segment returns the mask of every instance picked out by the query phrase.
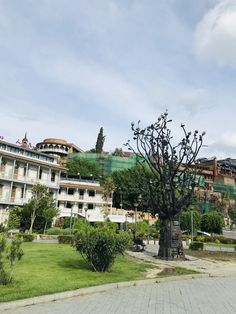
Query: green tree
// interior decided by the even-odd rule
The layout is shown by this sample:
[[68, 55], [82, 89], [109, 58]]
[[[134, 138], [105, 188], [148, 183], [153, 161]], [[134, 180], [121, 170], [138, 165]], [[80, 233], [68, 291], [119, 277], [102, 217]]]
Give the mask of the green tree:
[[105, 136], [103, 134], [103, 127], [101, 127], [97, 138], [95, 149], [96, 153], [102, 153], [103, 151], [103, 147], [105, 139]]
[[70, 175], [77, 175], [78, 173], [82, 176], [90, 176], [91, 174], [95, 177], [99, 177], [101, 174], [101, 170], [99, 164], [95, 162], [87, 161], [88, 160], [81, 158], [77, 158], [79, 159], [67, 159], [66, 164], [66, 166]]
[[[138, 166], [129, 169], [125, 169], [121, 171], [116, 171], [112, 173], [112, 178], [117, 188], [114, 192], [113, 197], [113, 205], [116, 207], [120, 207], [121, 202], [124, 209], [129, 209], [133, 208], [133, 204], [140, 194], [142, 195], [142, 201], [139, 205], [139, 210], [150, 211], [151, 204], [150, 203], [150, 191], [148, 187], [148, 182], [154, 182], [155, 179], [153, 175], [146, 166], [145, 168]], [[154, 185], [152, 193], [159, 193], [157, 192]]]
[[105, 202], [104, 206], [105, 208], [104, 212], [107, 213], [108, 213], [108, 205], [109, 199], [111, 199], [114, 191], [116, 187], [113, 179], [111, 178], [113, 177], [106, 177], [102, 183], [103, 191], [103, 199]]
[[42, 216], [45, 220], [44, 231], [45, 234], [45, 231], [49, 224], [52, 220], [53, 218], [57, 216], [59, 211], [58, 208], [56, 208], [54, 200], [50, 199], [52, 200], [49, 200], [47, 205], [44, 209], [43, 207]]
[[11, 229], [18, 229], [20, 228], [20, 224], [22, 211], [23, 210], [22, 207], [16, 206], [11, 209], [10, 210], [8, 221], [8, 228]]
[[222, 213], [214, 211], [207, 213], [202, 215], [201, 220], [201, 230], [207, 232], [211, 233], [222, 234], [222, 232], [224, 224], [224, 217]]
[[123, 157], [123, 152], [122, 148], [116, 148], [114, 152], [111, 154], [114, 156]]
[[185, 210], [187, 211], [183, 211], [180, 215], [180, 226], [182, 231], [187, 231], [190, 235], [191, 231], [191, 227], [192, 229], [191, 222], [191, 215], [193, 215], [193, 232], [196, 232], [199, 228], [200, 230], [201, 220], [201, 215], [198, 210], [197, 212], [196, 210], [191, 212], [191, 210]]
[[229, 210], [228, 215], [229, 213], [229, 217], [234, 225], [235, 223], [236, 225], [236, 208], [233, 208]]
[[45, 223], [44, 211], [46, 211], [50, 208], [56, 207], [55, 206], [52, 199], [52, 198], [47, 191], [47, 187], [43, 185], [39, 184], [37, 184], [32, 187], [32, 196], [30, 200], [23, 206], [22, 218], [26, 220], [28, 219], [30, 220], [29, 229], [29, 233], [33, 233], [32, 232], [36, 218], [40, 216], [43, 221], [43, 226]]

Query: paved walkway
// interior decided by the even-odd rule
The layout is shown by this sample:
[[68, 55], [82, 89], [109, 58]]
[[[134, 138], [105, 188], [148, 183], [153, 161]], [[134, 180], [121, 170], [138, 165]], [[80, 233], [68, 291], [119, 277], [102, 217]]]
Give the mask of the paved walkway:
[[81, 296], [59, 301], [25, 307], [17, 309], [4, 311], [3, 314], [27, 314], [31, 313], [38, 314], [44, 314], [48, 313], [53, 314], [76, 314], [80, 313], [87, 314], [91, 313], [102, 314], [118, 314], [133, 313], [138, 314], [153, 313], [164, 314], [169, 313], [178, 314], [182, 313], [193, 314], [197, 313], [216, 314], [236, 314], [236, 300], [235, 296], [236, 286], [236, 278], [204, 278], [179, 281], [170, 281], [154, 284], [125, 288], [113, 289], [103, 293], [96, 293], [91, 295]]

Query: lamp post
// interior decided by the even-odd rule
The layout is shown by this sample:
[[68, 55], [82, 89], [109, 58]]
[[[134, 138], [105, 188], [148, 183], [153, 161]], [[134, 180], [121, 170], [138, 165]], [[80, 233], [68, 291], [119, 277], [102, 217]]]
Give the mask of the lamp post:
[[87, 231], [87, 214], [88, 208], [86, 207], [84, 207], [85, 215], [85, 221], [86, 233]]
[[134, 205], [135, 211], [135, 231], [134, 235], [136, 239], [137, 233], [137, 208], [139, 205], [141, 201], [142, 197], [140, 194], [137, 199], [135, 201], [133, 205]]
[[128, 214], [126, 212], [125, 217], [125, 231], [127, 231], [127, 222]]
[[70, 219], [69, 233], [70, 237], [72, 234], [72, 207], [74, 206], [71, 206]]
[[191, 209], [191, 240], [193, 243], [193, 212]]

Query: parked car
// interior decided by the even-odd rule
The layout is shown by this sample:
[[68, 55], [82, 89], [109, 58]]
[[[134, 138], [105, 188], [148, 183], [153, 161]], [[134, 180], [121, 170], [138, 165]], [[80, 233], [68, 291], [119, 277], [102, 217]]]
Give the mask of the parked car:
[[[200, 230], [198, 230], [192, 234], [195, 236], [198, 235], [208, 236], [211, 236], [211, 234]], [[183, 236], [184, 234], [188, 235], [192, 235], [190, 234], [192, 233], [187, 230], [183, 230], [185, 231], [182, 231]]]

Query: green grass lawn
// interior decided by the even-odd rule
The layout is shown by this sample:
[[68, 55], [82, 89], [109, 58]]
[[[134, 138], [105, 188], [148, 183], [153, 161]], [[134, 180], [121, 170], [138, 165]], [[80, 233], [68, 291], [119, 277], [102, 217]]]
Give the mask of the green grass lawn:
[[185, 250], [185, 254], [199, 258], [206, 258], [214, 260], [223, 261], [235, 262], [236, 264], [236, 253], [234, 252], [230, 252], [214, 251], [198, 250], [200, 251]]
[[26, 298], [47, 294], [96, 285], [140, 279], [145, 278], [145, 270], [149, 268], [154, 268], [153, 264], [141, 262], [137, 262], [127, 256], [119, 256], [113, 266], [110, 272], [102, 273], [93, 272], [82, 259], [81, 255], [77, 252], [69, 245], [57, 244], [29, 243], [23, 243], [23, 247], [24, 255], [21, 261], [16, 264], [13, 277], [13, 283], [7, 286], [0, 286], [0, 302]]

